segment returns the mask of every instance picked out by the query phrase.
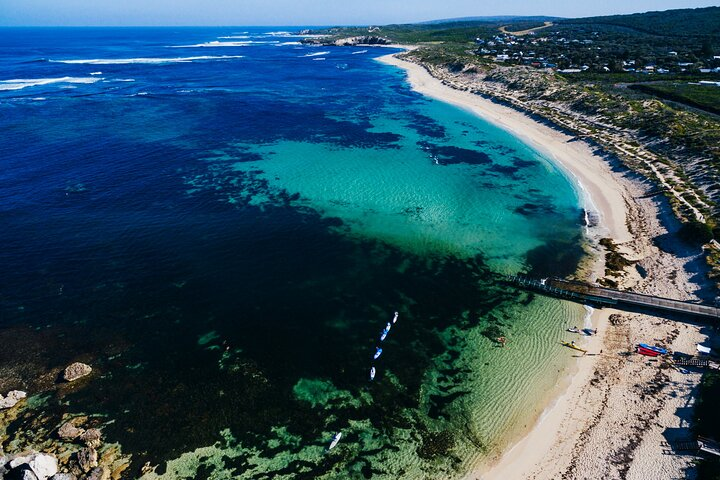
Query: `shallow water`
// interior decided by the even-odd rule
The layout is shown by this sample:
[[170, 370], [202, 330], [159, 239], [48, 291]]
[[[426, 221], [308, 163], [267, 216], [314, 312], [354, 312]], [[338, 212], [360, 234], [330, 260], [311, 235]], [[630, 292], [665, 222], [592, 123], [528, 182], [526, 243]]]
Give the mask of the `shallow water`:
[[[581, 254], [581, 211], [570, 181], [546, 159], [506, 133], [459, 109], [412, 93], [401, 72], [372, 60], [381, 51], [297, 46], [298, 38], [257, 29], [179, 29], [14, 29], [1, 32], [8, 47], [0, 51], [0, 90], [0, 149], [5, 167], [0, 172], [0, 217], [2, 221], [0, 260], [8, 272], [0, 286], [1, 328], [31, 325], [45, 348], [38, 364], [51, 368], [86, 357], [101, 374], [86, 387], [48, 400], [48, 415], [55, 418], [66, 412], [102, 413], [114, 421], [104, 427], [105, 436], [133, 455], [132, 479], [147, 460], [159, 468], [147, 478], [449, 478], [460, 474], [469, 464], [491, 454], [543, 407], [535, 400], [555, 384], [568, 355], [556, 343], [565, 328], [582, 320], [582, 308], [516, 291], [502, 283], [502, 274], [524, 271], [539, 275], [571, 273]], [[399, 312], [378, 360], [371, 361], [381, 332], [395, 310]], [[3, 362], [23, 363], [23, 350], [0, 353]], [[326, 447], [338, 430], [344, 437], [330, 453]], [[509, 346], [500, 349], [494, 339], [507, 336]], [[377, 367], [376, 380], [369, 382], [370, 365]]]

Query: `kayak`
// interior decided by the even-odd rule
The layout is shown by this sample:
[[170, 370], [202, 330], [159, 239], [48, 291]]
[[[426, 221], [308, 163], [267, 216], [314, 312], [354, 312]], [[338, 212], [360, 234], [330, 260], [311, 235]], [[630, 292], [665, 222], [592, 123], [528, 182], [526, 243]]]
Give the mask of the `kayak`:
[[382, 348], [378, 347], [376, 347], [376, 351], [374, 355], [374, 359], [378, 359], [382, 353]]
[[567, 328], [567, 332], [574, 333], [580, 333], [580, 331], [577, 327]]
[[638, 345], [637, 352], [637, 353], [648, 356], [652, 357], [656, 357], [660, 355], [660, 353], [654, 350], [649, 349], [639, 346]]
[[385, 328], [385, 331], [389, 332], [391, 328], [391, 326], [392, 326], [390, 322], [388, 322]]
[[375, 367], [372, 367], [370, 371], [370, 379], [371, 381], [374, 380], [376, 372], [376, 371]]
[[561, 342], [562, 345], [575, 350], [585, 353], [587, 353], [587, 350], [583, 349], [580, 347], [572, 343], [562, 341], [564, 342]]
[[383, 332], [381, 334], [380, 341], [384, 341], [388, 334], [388, 332], [387, 330], [383, 330]]
[[393, 324], [396, 323], [396, 322], [398, 318], [399, 313], [395, 311], [393, 320], [392, 322]]
[[638, 345], [638, 348], [642, 348], [648, 350], [650, 350], [663, 355], [668, 353], [668, 351], [667, 350], [660, 347], [655, 346], [651, 346], [647, 344], [642, 343]]
[[340, 440], [342, 436], [342, 434], [343, 433], [339, 432], [333, 437], [333, 439], [328, 449], [329, 450], [333, 449], [338, 443]]

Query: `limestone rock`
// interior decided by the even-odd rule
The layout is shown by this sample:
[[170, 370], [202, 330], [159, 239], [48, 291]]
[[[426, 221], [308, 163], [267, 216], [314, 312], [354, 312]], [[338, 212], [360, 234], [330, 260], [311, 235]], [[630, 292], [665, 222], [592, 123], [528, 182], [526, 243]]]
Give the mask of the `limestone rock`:
[[26, 392], [21, 391], [17, 390], [10, 391], [4, 398], [1, 394], [0, 397], [0, 409], [5, 409], [10, 408], [16, 405], [19, 401], [27, 396]]
[[99, 429], [91, 428], [86, 431], [80, 435], [80, 439], [89, 447], [93, 447], [96, 448], [100, 446], [101, 442], [101, 433]]
[[40, 480], [46, 480], [54, 475], [58, 472], [58, 465], [57, 460], [54, 456], [47, 454], [34, 454], [28, 463], [29, 466], [35, 474]]
[[355, 37], [350, 37], [336, 40], [335, 43], [336, 46], [343, 46], [366, 45], [388, 45], [392, 43], [389, 39], [377, 36], [357, 36]]
[[108, 470], [103, 467], [94, 468], [86, 478], [86, 480], [109, 480], [110, 474]]
[[20, 474], [16, 477], [20, 480], [41, 480], [31, 469], [27, 468], [23, 468], [19, 473]]
[[65, 422], [58, 430], [58, 436], [63, 440], [67, 441], [71, 441], [79, 437], [85, 433], [84, 429], [77, 427], [70, 422]]
[[85, 447], [79, 451], [77, 455], [79, 464], [81, 468], [84, 472], [88, 472], [94, 468], [98, 466], [98, 454], [94, 447]]
[[9, 458], [5, 456], [0, 456], [0, 479], [5, 478], [5, 474], [9, 471]]
[[71, 382], [88, 375], [91, 373], [92, 369], [90, 366], [79, 362], [75, 362], [68, 366], [64, 371], [63, 377], [65, 381]]
[[77, 478], [74, 474], [68, 473], [57, 473], [52, 477], [48, 480], [77, 480]]

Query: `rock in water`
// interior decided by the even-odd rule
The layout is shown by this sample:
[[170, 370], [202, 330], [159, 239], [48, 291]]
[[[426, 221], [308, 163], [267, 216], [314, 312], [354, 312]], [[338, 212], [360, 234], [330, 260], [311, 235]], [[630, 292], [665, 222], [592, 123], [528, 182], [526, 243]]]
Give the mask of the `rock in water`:
[[101, 433], [99, 429], [91, 428], [86, 431], [80, 435], [80, 439], [89, 447], [96, 448], [100, 446], [101, 442]]
[[47, 454], [37, 454], [32, 456], [28, 464], [39, 480], [46, 480], [56, 474], [58, 470], [58, 465], [57, 460], [54, 456]]
[[94, 468], [86, 478], [86, 480], [108, 480], [110, 476], [109, 471], [102, 467]]
[[59, 473], [48, 479], [51, 480], [77, 480], [77, 478], [74, 474], [68, 473]]
[[58, 435], [61, 439], [66, 441], [70, 441], [74, 440], [79, 437], [85, 433], [84, 429], [77, 427], [70, 422], [65, 422], [58, 430]]
[[38, 478], [33, 472], [33, 471], [28, 468], [24, 468], [26, 469], [21, 470], [16, 478], [20, 480], [43, 480]]
[[75, 362], [67, 367], [64, 372], [63, 379], [70, 382], [86, 376], [90, 374], [92, 370], [91, 366], [79, 362]]
[[78, 461], [81, 468], [84, 472], [88, 472], [94, 468], [98, 466], [98, 454], [94, 447], [85, 447], [78, 452]]
[[19, 401], [27, 396], [26, 392], [21, 391], [17, 390], [13, 390], [8, 393], [6, 397], [0, 396], [0, 409], [4, 409], [11, 408], [16, 405]]

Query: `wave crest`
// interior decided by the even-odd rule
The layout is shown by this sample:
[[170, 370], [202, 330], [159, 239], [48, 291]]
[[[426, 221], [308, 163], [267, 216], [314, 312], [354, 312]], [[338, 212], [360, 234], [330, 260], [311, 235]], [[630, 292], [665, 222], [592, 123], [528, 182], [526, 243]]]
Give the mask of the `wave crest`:
[[88, 84], [94, 83], [104, 79], [99, 77], [60, 77], [56, 78], [19, 79], [4, 80], [0, 82], [0, 91], [7, 91], [18, 90], [30, 87], [53, 84], [55, 83]]
[[81, 59], [59, 60], [51, 60], [49, 61], [55, 63], [78, 64], [105, 65], [140, 64], [156, 64], [179, 63], [186, 63], [195, 61], [212, 60], [221, 60], [243, 58], [243, 56], [231, 55], [224, 55], [222, 56], [200, 56], [186, 57], [164, 58], [136, 58], [114, 59]]

